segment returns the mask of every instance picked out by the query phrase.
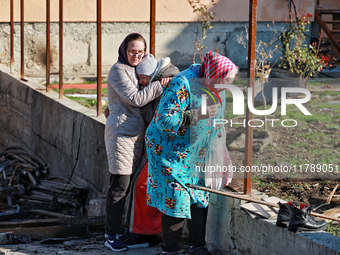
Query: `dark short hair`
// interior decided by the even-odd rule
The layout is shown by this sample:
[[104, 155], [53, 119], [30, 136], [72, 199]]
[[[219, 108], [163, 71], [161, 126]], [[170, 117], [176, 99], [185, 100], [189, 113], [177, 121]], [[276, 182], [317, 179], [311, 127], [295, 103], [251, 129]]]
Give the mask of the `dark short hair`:
[[139, 35], [141, 34], [133, 33], [135, 34], [131, 34], [126, 37], [125, 41], [124, 48], [127, 49], [127, 46], [129, 42], [137, 40], [142, 41], [144, 44], [144, 51], [146, 51], [146, 42], [143, 36]]

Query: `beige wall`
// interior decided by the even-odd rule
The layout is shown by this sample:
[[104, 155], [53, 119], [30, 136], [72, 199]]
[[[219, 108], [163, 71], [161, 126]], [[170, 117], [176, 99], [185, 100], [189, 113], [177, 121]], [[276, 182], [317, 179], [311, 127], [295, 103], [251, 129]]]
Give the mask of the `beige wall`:
[[[150, 13], [150, 0], [102, 0], [102, 18], [104, 22], [149, 22]], [[197, 16], [192, 11], [192, 9], [187, 0], [156, 0], [156, 20], [159, 22], [189, 22], [197, 20]], [[249, 0], [216, 0], [216, 5], [211, 7], [210, 11], [215, 13], [215, 21], [248, 21], [249, 5]], [[77, 21], [84, 22], [91, 22], [96, 21], [96, 6], [97, 0], [64, 0], [64, 22], [73, 22]], [[284, 21], [288, 16], [287, 0], [258, 0], [258, 21]], [[25, 0], [25, 21], [32, 22], [45, 22], [46, 18], [46, 0]], [[9, 22], [10, 18], [10, 0], [0, 0], [0, 22]], [[297, 9], [314, 14], [315, 0], [294, 0]], [[58, 21], [59, 17], [59, 1], [55, 0], [51, 0], [51, 21]], [[14, 0], [14, 18], [16, 22], [20, 21], [20, 0]], [[207, 4], [210, 0], [201, 0]]]
[[326, 8], [329, 7], [336, 8], [340, 8], [340, 1], [338, 0], [319, 0], [320, 7], [321, 6], [322, 6]]

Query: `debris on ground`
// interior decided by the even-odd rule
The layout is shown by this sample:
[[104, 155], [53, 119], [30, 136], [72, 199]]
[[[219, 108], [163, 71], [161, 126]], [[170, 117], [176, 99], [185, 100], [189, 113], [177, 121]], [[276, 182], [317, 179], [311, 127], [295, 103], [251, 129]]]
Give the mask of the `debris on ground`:
[[[0, 232], [5, 232], [14, 233], [15, 237], [11, 239], [4, 236], [4, 242], [12, 243], [29, 242], [45, 238], [87, 237], [89, 232], [89, 228], [99, 226], [103, 228], [104, 224], [104, 217], [94, 218], [83, 217], [87, 198], [87, 190], [76, 185], [70, 180], [60, 177], [48, 177], [49, 166], [43, 159], [23, 148], [15, 146], [7, 148], [0, 152], [0, 201], [1, 205], [0, 212]], [[24, 237], [29, 235], [29, 239]]]

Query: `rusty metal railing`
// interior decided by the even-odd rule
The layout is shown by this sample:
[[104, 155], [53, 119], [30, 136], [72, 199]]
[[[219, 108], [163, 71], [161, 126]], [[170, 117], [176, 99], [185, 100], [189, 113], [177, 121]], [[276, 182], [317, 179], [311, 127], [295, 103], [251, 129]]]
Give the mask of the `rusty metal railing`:
[[156, 23], [156, 0], [150, 0], [150, 53], [155, 56], [155, 33], [156, 27], [155, 29]]
[[[256, 35], [257, 13], [257, 0], [249, 0], [249, 28], [248, 67], [248, 87], [254, 88], [255, 74], [255, 57]], [[102, 0], [97, 0], [97, 116], [101, 116], [102, 101], [101, 93], [102, 95], [102, 35], [101, 31], [102, 19]], [[63, 0], [59, 0], [59, 98], [63, 99]], [[46, 0], [46, 92], [50, 92], [50, 64], [51, 60], [50, 49], [50, 0]], [[156, 0], [150, 0], [150, 50], [151, 54], [155, 55], [155, 41], [156, 19]], [[253, 128], [249, 124], [246, 129], [245, 161], [245, 165], [251, 168], [252, 164], [252, 156]], [[10, 62], [11, 73], [14, 69], [14, 17], [13, 13], [14, 7], [13, 0], [10, 0], [10, 30], [11, 28], [10, 43]], [[25, 81], [24, 74], [24, 0], [21, 0], [20, 10], [21, 32], [21, 79]], [[249, 194], [251, 190], [251, 172], [246, 172], [244, 178], [244, 193]], [[247, 122], [254, 117], [247, 106], [247, 108]]]
[[97, 116], [101, 116], [102, 112], [101, 110], [102, 108], [102, 58], [102, 35], [101, 31], [102, 13], [102, 5], [101, 0], [97, 0]]
[[21, 79], [24, 80], [25, 80], [24, 77], [24, 0], [21, 0], [20, 10], [21, 24]]
[[62, 99], [63, 97], [63, 0], [59, 0], [59, 99]]
[[[252, 101], [254, 101], [254, 94], [255, 72], [255, 68], [256, 46], [256, 39], [257, 17], [257, 0], [249, 0], [249, 31], [248, 54], [248, 87], [252, 88]], [[246, 129], [245, 156], [245, 166], [249, 166], [250, 170], [252, 166], [253, 140], [253, 127], [247, 124]], [[251, 190], [251, 171], [246, 171], [244, 177], [244, 194], [250, 194]], [[246, 122], [249, 123], [249, 120], [253, 119], [253, 113], [249, 110], [248, 103], [248, 99], [247, 102]]]
[[14, 37], [14, 5], [13, 1], [15, 0], [11, 0], [10, 3], [10, 71], [11, 73], [14, 72]]
[[50, 0], [46, 0], [46, 92], [50, 92], [50, 52], [50, 12]]
[[[102, 100], [102, 35], [101, 31], [102, 23], [102, 0], [97, 0], [97, 116], [101, 116]], [[51, 61], [50, 42], [51, 42], [50, 37], [51, 9], [51, 0], [46, 0], [46, 92], [50, 92], [50, 65]], [[59, 99], [63, 99], [63, 0], [59, 0]], [[25, 23], [24, 18], [24, 0], [20, 0], [20, 12], [21, 34], [21, 79], [25, 80], [25, 46], [24, 27]], [[156, 0], [150, 0], [150, 45], [151, 53], [155, 56], [155, 44], [156, 4]], [[12, 73], [14, 70], [14, 0], [10, 0], [10, 69]]]

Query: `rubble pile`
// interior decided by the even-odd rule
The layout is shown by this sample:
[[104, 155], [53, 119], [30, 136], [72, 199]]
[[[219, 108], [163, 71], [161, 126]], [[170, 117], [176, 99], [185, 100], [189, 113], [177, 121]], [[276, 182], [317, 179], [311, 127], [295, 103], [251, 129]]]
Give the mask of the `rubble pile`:
[[51, 208], [57, 205], [63, 205], [77, 209], [85, 206], [87, 195], [86, 190], [72, 183], [68, 179], [60, 177], [48, 177], [49, 166], [44, 160], [25, 149], [20, 147], [8, 147], [0, 153], [0, 198], [1, 206], [0, 210], [3, 214], [8, 208], [12, 208], [16, 206], [22, 208], [19, 210], [40, 209], [47, 209], [46, 204]]

